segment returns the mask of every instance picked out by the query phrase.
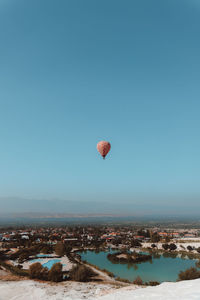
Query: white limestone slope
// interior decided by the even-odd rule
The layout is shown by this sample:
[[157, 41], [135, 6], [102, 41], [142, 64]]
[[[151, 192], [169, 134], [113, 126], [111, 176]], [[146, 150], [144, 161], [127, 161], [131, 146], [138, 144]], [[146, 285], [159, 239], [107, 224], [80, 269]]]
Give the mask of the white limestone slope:
[[24, 280], [20, 281], [0, 281], [0, 300], [81, 300], [85, 299], [90, 300], [96, 299], [97, 296], [105, 295], [107, 293], [113, 291], [113, 285], [106, 284], [90, 283], [66, 282], [56, 284], [54, 283], [43, 283], [35, 281], [29, 280]]
[[103, 284], [81, 283], [71, 282], [59, 284], [53, 284], [41, 283], [29, 280], [25, 281], [15, 281], [10, 282], [0, 281], [0, 300], [81, 300], [85, 299], [90, 300], [200, 300], [200, 279], [195, 280], [174, 283], [164, 283], [158, 286], [153, 287], [141, 288], [136, 289], [135, 285], [115, 290], [112, 286]]
[[175, 283], [167, 282], [155, 287], [148, 287], [143, 289], [139, 289], [132, 291], [127, 291], [119, 290], [109, 295], [104, 296], [99, 298], [99, 300], [155, 300], [200, 300], [200, 279], [196, 279], [198, 280], [183, 281]]

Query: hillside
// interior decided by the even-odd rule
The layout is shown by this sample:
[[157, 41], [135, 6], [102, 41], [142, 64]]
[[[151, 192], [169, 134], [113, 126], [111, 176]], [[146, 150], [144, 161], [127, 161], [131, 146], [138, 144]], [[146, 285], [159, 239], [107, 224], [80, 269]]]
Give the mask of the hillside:
[[137, 288], [133, 285], [128, 287], [122, 288], [116, 290], [112, 286], [103, 284], [69, 282], [62, 284], [53, 284], [41, 283], [28, 280], [29, 281], [0, 281], [0, 300], [51, 300], [80, 300], [84, 299], [91, 300], [119, 300], [123, 299], [130, 300], [200, 300], [200, 279], [196, 280], [186, 281], [175, 283], [164, 283], [159, 286], [143, 288]]

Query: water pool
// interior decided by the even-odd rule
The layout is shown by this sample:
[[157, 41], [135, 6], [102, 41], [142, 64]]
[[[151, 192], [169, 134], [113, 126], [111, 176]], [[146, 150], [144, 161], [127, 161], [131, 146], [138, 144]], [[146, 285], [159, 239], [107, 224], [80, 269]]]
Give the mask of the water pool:
[[59, 259], [51, 259], [46, 262], [43, 261], [47, 261], [41, 258], [37, 258], [39, 259], [34, 259], [30, 261], [29, 260], [30, 264], [31, 264], [39, 262], [41, 263], [43, 267], [46, 267], [50, 270], [52, 266], [56, 263], [60, 263], [59, 262], [64, 266], [62, 267], [66, 266], [66, 264], [62, 264], [61, 260]]
[[47, 257], [51, 257], [53, 255], [51, 254], [37, 254], [36, 256], [40, 258]]
[[56, 263], [58, 263], [62, 261], [58, 259], [53, 259], [51, 260], [50, 260], [42, 265], [44, 266], [42, 267], [46, 267], [50, 270], [52, 266]]
[[83, 260], [98, 266], [99, 268], [108, 270], [113, 273], [117, 277], [124, 278], [133, 281], [137, 276], [141, 277], [143, 281], [156, 281], [160, 282], [171, 281], [176, 281], [178, 277], [179, 272], [187, 269], [191, 267], [196, 267], [195, 263], [198, 261], [194, 259], [184, 259], [180, 257], [176, 256], [170, 256], [162, 255], [156, 254], [158, 255], [153, 255], [152, 260], [136, 264], [127, 264], [113, 263], [107, 259], [108, 252], [109, 253], [117, 252], [115, 251], [106, 252], [102, 251], [96, 254], [94, 251], [88, 251], [84, 252], [79, 252]]

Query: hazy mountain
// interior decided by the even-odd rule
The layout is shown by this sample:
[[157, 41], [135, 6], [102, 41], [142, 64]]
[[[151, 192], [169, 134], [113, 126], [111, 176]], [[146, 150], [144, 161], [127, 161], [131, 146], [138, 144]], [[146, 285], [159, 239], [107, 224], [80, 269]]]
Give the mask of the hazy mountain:
[[191, 209], [191, 201], [183, 201], [173, 206], [172, 200], [168, 201], [165, 199], [152, 199], [148, 200], [141, 199], [141, 201], [127, 200], [120, 199], [109, 201], [95, 201], [89, 200], [79, 201], [52, 199], [51, 200], [45, 199], [38, 200], [13, 197], [7, 198], [0, 197], [0, 216], [2, 217], [8, 214], [12, 214], [23, 215], [29, 213], [29, 217], [36, 215], [38, 216], [36, 217], [45, 216], [55, 217], [57, 215], [66, 217], [66, 216], [70, 217], [71, 214], [79, 215], [87, 215], [124, 216], [133, 216], [137, 217], [154, 216], [165, 216], [169, 217], [180, 216], [198, 216], [200, 209], [199, 201], [193, 201], [193, 205]]

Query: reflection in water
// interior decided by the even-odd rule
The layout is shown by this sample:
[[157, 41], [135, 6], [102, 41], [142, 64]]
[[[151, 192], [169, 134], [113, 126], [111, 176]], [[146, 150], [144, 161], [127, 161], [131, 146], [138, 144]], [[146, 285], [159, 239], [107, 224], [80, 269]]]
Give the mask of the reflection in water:
[[184, 253], [181, 254], [181, 259], [183, 259], [183, 260], [188, 258], [186, 254]]
[[177, 253], [171, 253], [171, 258], [175, 258], [174, 259], [177, 257]]
[[131, 263], [127, 263], [126, 265], [128, 270], [132, 269], [133, 268], [135, 270], [137, 270], [139, 266], [139, 264]]
[[197, 268], [200, 268], [200, 260], [198, 260], [195, 264]]
[[168, 252], [164, 252], [163, 255], [163, 257], [168, 258], [174, 258], [173, 254]]
[[137, 264], [133, 264], [134, 271], [135, 270], [139, 269], [138, 268], [138, 265]]
[[127, 266], [128, 269], [130, 269], [133, 265], [134, 264], [128, 263]]
[[161, 255], [158, 253], [152, 253], [153, 258], [156, 259], [160, 259]]

